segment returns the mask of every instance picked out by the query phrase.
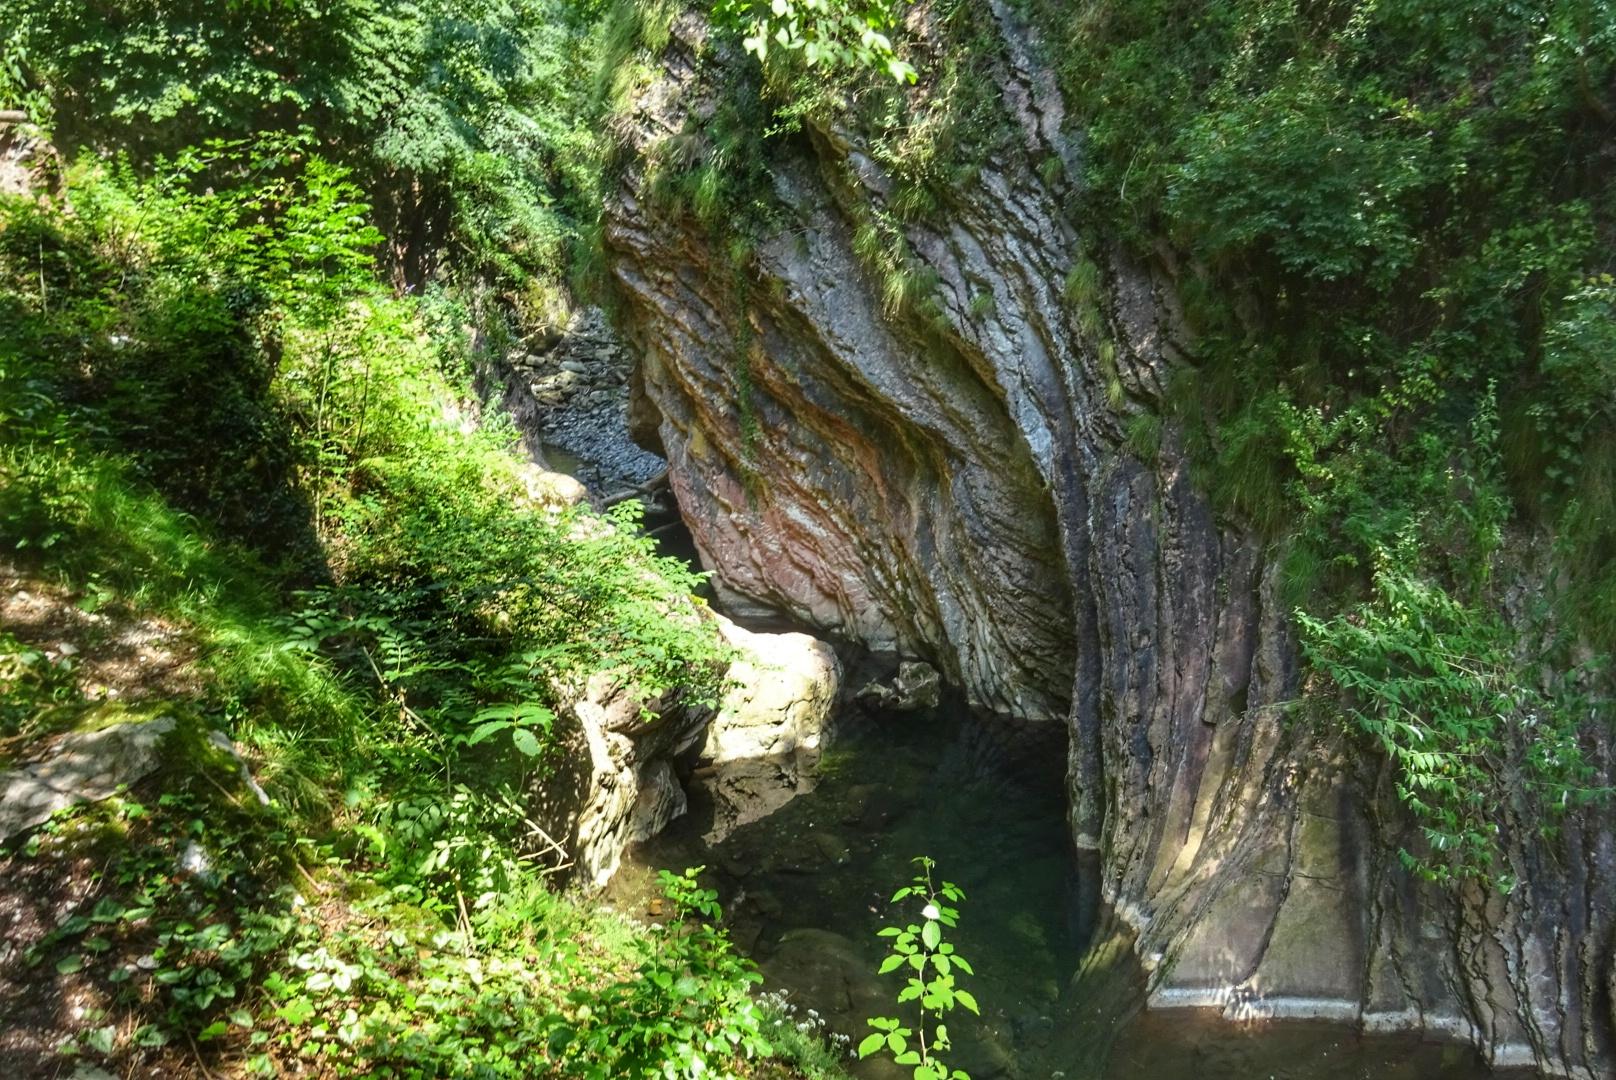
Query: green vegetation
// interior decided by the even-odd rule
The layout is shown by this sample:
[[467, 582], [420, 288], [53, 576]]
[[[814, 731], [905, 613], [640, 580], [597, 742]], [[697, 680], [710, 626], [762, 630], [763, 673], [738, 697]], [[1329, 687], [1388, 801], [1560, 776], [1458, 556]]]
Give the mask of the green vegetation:
[[395, 273], [416, 284], [439, 272], [463, 280], [484, 275], [517, 292], [566, 277], [574, 246], [596, 217], [598, 164], [591, 109], [599, 21], [591, 5], [557, 0], [434, 0], [400, 5], [354, 0], [325, 4], [186, 1], [174, 6], [134, 0], [86, 6], [67, 0], [18, 0], [0, 31], [0, 107], [25, 104], [65, 148], [113, 149], [146, 162], [210, 139], [305, 131], [316, 137], [321, 154], [346, 166], [374, 204]]
[[576, 1021], [558, 1029], [556, 1042], [591, 1062], [584, 1075], [596, 1080], [619, 1076], [702, 1076], [723, 1060], [738, 1054], [746, 1058], [767, 1057], [773, 1050], [764, 1035], [764, 1011], [748, 995], [750, 984], [763, 981], [751, 964], [735, 955], [725, 935], [714, 927], [721, 917], [716, 893], [698, 886], [699, 867], [678, 875], [662, 870], [661, 879], [674, 913], [633, 978], [596, 991], [575, 991], [571, 996]]
[[[163, 1045], [247, 1072], [404, 1076], [816, 1075], [830, 1068], [748, 993], [757, 975], [724, 940], [714, 897], [689, 874], [664, 878], [674, 919], [651, 932], [586, 912], [548, 887], [564, 853], [530, 817], [534, 793], [559, 764], [568, 702], [592, 678], [614, 682], [645, 709], [715, 700], [727, 659], [683, 565], [656, 557], [627, 506], [607, 516], [548, 502], [472, 389], [479, 364], [558, 322], [599, 271], [600, 199], [624, 163], [625, 113], [684, 11], [670, 0], [334, 0], [330, 3], [13, 0], [0, 33], [0, 107], [25, 109], [63, 152], [62, 194], [0, 203], [0, 544], [19, 571], [96, 614], [169, 626], [195, 649], [194, 684], [127, 704], [84, 698], [74, 664], [19, 632], [0, 633], [0, 758], [117, 718], [175, 717], [167, 771], [146, 790], [55, 818], [17, 857], [32, 866], [94, 863], [93, 902], [60, 925], [29, 961], [103, 982], [138, 1024], [88, 1016], [72, 1052], [115, 1063]], [[1610, 131], [1616, 120], [1616, 11], [1610, 0], [1322, 2], [1275, 0], [1015, 0], [1058, 75], [1082, 154], [1027, 163], [1095, 242], [1058, 283], [1112, 410], [1133, 406], [1122, 450], [1147, 461], [1185, 445], [1221, 512], [1270, 542], [1310, 667], [1312, 712], [1341, 714], [1384, 760], [1419, 833], [1402, 851], [1408, 867], [1437, 881], [1515, 887], [1500, 830], [1552, 838], [1563, 813], [1598, 797], [1585, 736], [1610, 716], [1600, 689], [1616, 631], [1616, 299]], [[1001, 13], [969, 0], [929, 3], [909, 36], [904, 3], [871, 0], [716, 0], [697, 63], [717, 99], [645, 152], [646, 193], [659, 213], [695, 222], [746, 308], [759, 295], [752, 253], [789, 222], [771, 167], [810, 136], [853, 140], [889, 183], [877, 206], [852, 164], [832, 176], [886, 316], [941, 364], [957, 361], [937, 274], [914, 250], [912, 225], [942, 221], [978, 174], [1017, 144], [999, 89]], [[942, 938], [963, 895], [924, 860], [911, 888], [922, 919], [885, 931], [919, 1022], [877, 1017], [861, 1051], [952, 1080], [945, 1013], [977, 1004], [954, 980], [971, 969]], [[1109, 243], [1176, 280], [1192, 354], [1158, 402], [1127, 402], [1118, 343], [1107, 335]], [[747, 467], [761, 426], [749, 323], [730, 328]], [[228, 731], [274, 799], [262, 806], [212, 732]], [[968, 319], [989, 320], [996, 300], [986, 287], [964, 300]], [[1543, 583], [1540, 595], [1505, 595], [1518, 570]]]
[[[62, 203], [9, 199], [0, 211], [0, 542], [20, 571], [111, 620], [159, 619], [196, 647], [195, 684], [130, 706], [80, 697], [70, 658], [55, 661], [11, 634], [0, 641], [0, 753], [20, 752], [56, 731], [164, 714], [177, 718], [161, 775], [134, 793], [56, 817], [13, 860], [66, 877], [91, 859], [90, 901], [32, 952], [31, 963], [104, 986], [118, 1015], [90, 1013], [69, 1052], [112, 1063], [165, 1051], [253, 1075], [299, 1068], [354, 1076], [706, 1075], [744, 1066], [749, 1076], [824, 1074], [775, 1060], [766, 1033], [777, 1026], [745, 993], [753, 977], [715, 928], [716, 907], [687, 877], [668, 881], [678, 918], [655, 935], [590, 912], [551, 892], [549, 874], [565, 855], [530, 819], [529, 800], [560, 754], [563, 701], [593, 675], [606, 674], [642, 702], [714, 701], [728, 657], [680, 563], [655, 557], [627, 508], [607, 517], [543, 501], [498, 422], [472, 423], [466, 331], [449, 296], [397, 297], [378, 282], [369, 254], [378, 239], [353, 176], [294, 137], [185, 150], [142, 172], [126, 163], [72, 169]], [[274, 801], [262, 807], [208, 731], [227, 730]]]
[[890, 1054], [895, 1064], [913, 1068], [913, 1080], [971, 1080], [965, 1071], [948, 1067], [942, 1055], [952, 1048], [944, 1017], [957, 1006], [979, 1015], [979, 1006], [972, 994], [958, 985], [954, 970], [973, 975], [972, 967], [943, 936], [944, 929], [957, 927], [958, 911], [953, 905], [965, 900], [963, 891], [950, 881], [932, 882], [933, 860], [923, 856], [913, 860], [919, 868], [911, 885], [898, 889], [891, 902], [911, 900], [921, 903], [921, 922], [883, 928], [878, 935], [889, 940], [889, 954], [879, 969], [882, 975], [900, 971], [906, 983], [895, 999], [899, 1005], [918, 1001], [919, 1019], [913, 1029], [895, 1017], [873, 1017], [867, 1022], [874, 1030], [857, 1048], [861, 1059], [877, 1053]]
[[[1609, 497], [1616, 432], [1608, 409], [1612, 187], [1605, 146], [1615, 108], [1616, 10], [1602, 0], [1454, 5], [1427, 0], [1309, 6], [1274, 0], [1099, 0], [1074, 6], [1027, 0], [1086, 146], [1080, 213], [1145, 260], [1171, 249], [1195, 359], [1162, 406], [1179, 421], [1223, 510], [1265, 532], [1282, 552], [1309, 659], [1340, 690], [1349, 716], [1396, 767], [1398, 788], [1429, 841], [1411, 862], [1433, 877], [1510, 879], [1497, 861], [1496, 809], [1523, 799], [1519, 818], [1551, 827], [1558, 811], [1589, 796], [1576, 735], [1605, 714], [1588, 703], [1591, 673], [1572, 659], [1582, 641], [1603, 652], [1616, 640], [1616, 576]], [[1548, 593], [1537, 608], [1503, 619], [1497, 571], [1545, 542], [1554, 546]], [[1085, 260], [1067, 282], [1083, 319], [1099, 279]], [[1142, 452], [1158, 441], [1140, 428], [1129, 439]]]
[[715, 0], [712, 9], [714, 21], [742, 32], [744, 50], [766, 61], [771, 47], [801, 54], [806, 65], [879, 67], [898, 82], [914, 83], [918, 77], [912, 65], [897, 56], [891, 37], [898, 20], [898, 3], [888, 0], [762, 0]]

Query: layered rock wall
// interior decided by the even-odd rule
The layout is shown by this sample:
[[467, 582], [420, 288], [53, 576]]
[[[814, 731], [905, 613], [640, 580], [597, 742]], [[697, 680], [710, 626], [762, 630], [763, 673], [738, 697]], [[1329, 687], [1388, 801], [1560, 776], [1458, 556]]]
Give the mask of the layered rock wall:
[[626, 330], [640, 354], [636, 394], [667, 457], [684, 518], [725, 592], [861, 643], [930, 661], [982, 708], [1069, 727], [1072, 830], [1078, 847], [1098, 852], [1099, 895], [1129, 932], [1155, 1005], [1217, 1005], [1232, 1015], [1333, 1016], [1375, 1027], [1443, 1030], [1474, 1041], [1495, 1058], [1591, 1077], [1611, 1068], [1612, 849], [1608, 821], [1574, 820], [1559, 847], [1516, 845], [1522, 887], [1514, 896], [1455, 895], [1411, 881], [1394, 855], [1406, 827], [1373, 761], [1332, 725], [1290, 720], [1285, 706], [1302, 692], [1295, 640], [1278, 595], [1271, 552], [1213, 511], [1170, 421], [1149, 456], [1129, 449], [1130, 423], [1156, 417], [1174, 366], [1191, 363], [1164, 272], [1103, 258], [1098, 330], [1062, 298], [1060, 284], [1091, 240], [1068, 214], [1072, 192], [1043, 180], [1031, 164], [1058, 158], [1078, 174], [1058, 94], [1028, 31], [995, 6], [1003, 47], [997, 87], [1022, 145], [972, 183], [935, 222], [904, 225], [906, 246], [936, 285], [937, 310], [922, 319], [883, 304], [883, 283], [854, 255], [853, 230], [888, 195], [889, 181], [846, 133], [816, 129], [773, 162], [777, 199], [792, 217], [744, 265], [745, 289], [706, 225], [651, 206], [648, 172], [661, 140], [699, 130], [716, 93], [702, 69], [704, 27], [691, 18], [676, 24], [661, 79], [642, 95], [627, 130], [636, 155], [607, 206], [606, 242]]

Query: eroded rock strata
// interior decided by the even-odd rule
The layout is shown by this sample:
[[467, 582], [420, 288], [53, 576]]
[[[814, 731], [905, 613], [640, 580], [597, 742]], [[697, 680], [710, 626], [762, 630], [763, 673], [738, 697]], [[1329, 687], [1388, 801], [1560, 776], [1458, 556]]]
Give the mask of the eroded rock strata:
[[[729, 597], [776, 610], [847, 639], [930, 662], [982, 708], [1070, 728], [1071, 827], [1078, 847], [1098, 852], [1099, 895], [1131, 934], [1155, 1006], [1217, 1005], [1232, 1015], [1332, 1016], [1379, 1028], [1426, 1028], [1475, 1041], [1496, 1061], [1594, 1077], [1612, 1068], [1613, 831], [1596, 812], [1571, 822], [1557, 845], [1511, 843], [1521, 888], [1507, 897], [1475, 890], [1460, 896], [1412, 881], [1394, 857], [1405, 827], [1384, 775], [1332, 725], [1289, 720], [1283, 706], [1302, 693], [1297, 652], [1268, 551], [1212, 510], [1170, 421], [1149, 457], [1128, 449], [1129, 420], [1156, 413], [1174, 365], [1189, 363], [1168, 273], [1109, 256], [1100, 270], [1103, 334], [1082, 326], [1059, 290], [1087, 238], [1068, 191], [1044, 181], [1031, 163], [1076, 160], [1055, 87], [1025, 29], [996, 7], [1004, 47], [997, 87], [1019, 130], [1020, 150], [982, 173], [935, 222], [903, 226], [918, 269], [935, 277], [937, 311], [924, 321], [884, 310], [881, 283], [853, 254], [855, 223], [886, 198], [888, 180], [845, 132], [813, 129], [774, 165], [777, 198], [793, 217], [747, 259], [745, 290], [709, 230], [680, 212], [652, 210], [647, 178], [660, 141], [700, 129], [715, 94], [696, 56], [704, 30], [694, 19], [677, 23], [660, 78], [642, 94], [626, 128], [634, 155], [607, 207], [606, 240], [625, 330], [639, 353], [635, 413], [670, 460], [673, 488], [705, 561]], [[1592, 748], [1608, 774], [1608, 746]]]

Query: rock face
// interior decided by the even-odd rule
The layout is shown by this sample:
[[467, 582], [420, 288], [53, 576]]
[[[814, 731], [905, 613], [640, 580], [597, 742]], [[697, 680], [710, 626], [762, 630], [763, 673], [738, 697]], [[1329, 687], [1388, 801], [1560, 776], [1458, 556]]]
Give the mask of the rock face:
[[831, 647], [804, 633], [766, 634], [750, 632], [719, 616], [724, 638], [742, 653], [727, 673], [734, 683], [708, 727], [701, 755], [715, 804], [715, 819], [706, 842], [717, 843], [738, 827], [764, 817], [794, 797], [814, 788], [821, 754], [831, 735], [831, 722], [841, 678], [839, 663]]
[[94, 731], [72, 733], [62, 736], [43, 760], [0, 774], [0, 843], [42, 823], [57, 812], [75, 804], [102, 800], [151, 773], [161, 764], [163, 740], [176, 726], [170, 716], [155, 719], [114, 724]]
[[[779, 201], [795, 218], [749, 256], [746, 291], [706, 225], [652, 208], [647, 167], [662, 140], [700, 127], [715, 94], [698, 61], [701, 25], [678, 21], [658, 80], [623, 127], [637, 152], [607, 207], [606, 241], [627, 331], [641, 353], [634, 397], [639, 428], [654, 424], [686, 522], [725, 592], [868, 645], [931, 663], [980, 706], [1028, 720], [1069, 725], [1071, 826], [1118, 934], [1132, 938], [1154, 1005], [1216, 1005], [1235, 1015], [1331, 1016], [1381, 1028], [1424, 1028], [1472, 1039], [1499, 1063], [1529, 1063], [1586, 1077], [1612, 1068], [1611, 959], [1616, 923], [1616, 853], [1608, 820], [1573, 817], [1558, 845], [1513, 844], [1519, 890], [1511, 896], [1451, 893], [1413, 882], [1395, 859], [1405, 820], [1370, 758], [1325, 725], [1287, 721], [1281, 706], [1301, 692], [1297, 652], [1269, 557], [1254, 538], [1214, 514], [1171, 423], [1157, 420], [1164, 386], [1185, 357], [1171, 282], [1114, 254], [1102, 259], [1091, 311], [1063, 299], [1060, 284], [1082, 255], [1083, 223], [1067, 216], [1071, 193], [1032, 167], [1056, 159], [1076, 176], [1076, 150], [1062, 133], [1062, 103], [1025, 30], [1000, 2], [992, 5], [1004, 45], [998, 88], [1022, 146], [983, 172], [935, 222], [902, 226], [916, 269], [936, 280], [935, 310], [922, 318], [884, 308], [882, 283], [853, 254], [854, 229], [890, 190], [886, 177], [847, 135], [820, 129], [772, 163]], [[1160, 427], [1149, 454], [1130, 449], [1129, 429], [1142, 418]], [[1609, 746], [1589, 748], [1608, 776]]]
[[607, 676], [596, 676], [558, 718], [562, 751], [554, 756], [560, 773], [544, 774], [531, 809], [534, 820], [563, 851], [581, 880], [602, 888], [617, 871], [625, 847], [655, 835], [687, 810], [687, 798], [674, 763], [698, 753], [716, 805], [715, 838], [773, 811], [799, 793], [811, 790], [839, 688], [840, 668], [832, 649], [809, 635], [752, 633], [719, 616], [719, 628], [738, 654], [726, 675], [732, 685], [716, 710], [655, 701], [649, 711]]
[[629, 437], [628, 420], [630, 359], [598, 309], [555, 312], [554, 325], [542, 328], [501, 357], [488, 356], [479, 380], [482, 393], [497, 392], [501, 408], [522, 435], [523, 448], [536, 463], [559, 468], [572, 476], [579, 500], [587, 493], [599, 500], [642, 487], [664, 469], [660, 457], [637, 447]]
[[890, 682], [873, 681], [864, 686], [855, 697], [858, 701], [867, 703], [878, 709], [900, 712], [934, 709], [941, 704], [942, 687], [940, 674], [930, 665], [919, 661], [903, 660]]
[[594, 677], [579, 698], [561, 709], [557, 718], [560, 752], [554, 755], [557, 771], [542, 776], [529, 810], [531, 819], [544, 831], [544, 842], [556, 845], [549, 853], [572, 868], [574, 876], [592, 887], [603, 887], [619, 868], [622, 852], [629, 844], [655, 834], [686, 810], [686, 800], [670, 763], [701, 739], [706, 716], [665, 702], [647, 716], [641, 712], [641, 702], [606, 675]]

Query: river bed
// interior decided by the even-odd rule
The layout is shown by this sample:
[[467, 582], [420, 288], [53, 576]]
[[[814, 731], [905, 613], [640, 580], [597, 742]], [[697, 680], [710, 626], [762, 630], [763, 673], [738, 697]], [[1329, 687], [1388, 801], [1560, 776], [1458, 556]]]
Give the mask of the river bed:
[[[926, 854], [967, 893], [954, 941], [977, 971], [963, 982], [983, 1005], [979, 1022], [957, 1011], [948, 1019], [957, 1047], [955, 1063], [977, 1080], [1078, 1080], [1478, 1080], [1495, 1075], [1469, 1047], [1412, 1036], [1363, 1036], [1346, 1025], [1295, 1021], [1232, 1023], [1210, 1010], [1139, 1011], [1136, 975], [1073, 984], [1083, 943], [1076, 866], [1065, 823], [1065, 740], [1060, 728], [986, 721], [961, 712], [848, 718], [843, 723], [816, 790], [713, 844], [706, 841], [713, 817], [696, 776], [690, 813], [630, 854], [607, 899], [630, 915], [650, 912], [657, 868], [707, 867], [702, 880], [719, 891], [733, 939], [763, 970], [769, 989], [786, 994], [802, 1019], [854, 1043], [868, 1032], [864, 1017], [891, 1014], [900, 976], [875, 977], [885, 949], [876, 931], [906, 915], [888, 904], [894, 889], [908, 881], [913, 856]], [[908, 1074], [882, 1062], [848, 1063], [860, 1080], [883, 1080]]]

